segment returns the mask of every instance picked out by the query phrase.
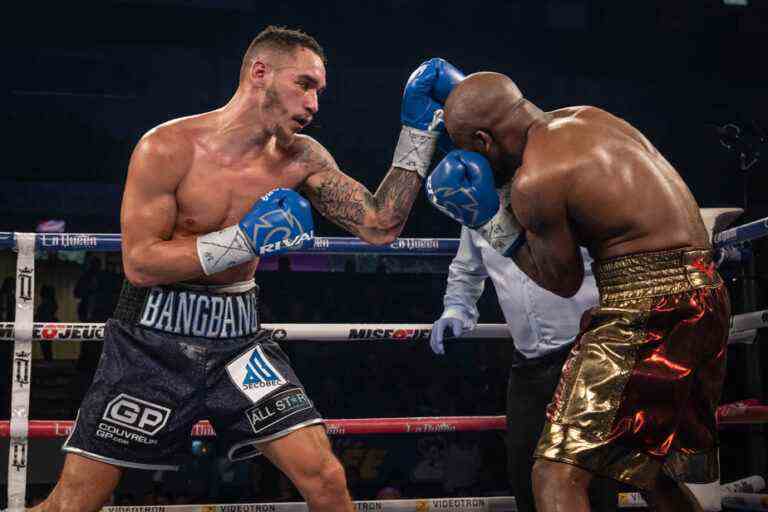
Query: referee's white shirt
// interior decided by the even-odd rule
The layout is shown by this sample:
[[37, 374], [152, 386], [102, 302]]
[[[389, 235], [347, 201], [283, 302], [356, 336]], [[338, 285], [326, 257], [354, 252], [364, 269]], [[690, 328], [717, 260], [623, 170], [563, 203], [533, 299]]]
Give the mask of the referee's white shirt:
[[526, 358], [540, 357], [573, 341], [579, 330], [581, 316], [584, 311], [598, 304], [599, 297], [590, 265], [592, 261], [586, 250], [582, 249], [585, 268], [584, 282], [578, 292], [571, 298], [563, 298], [542, 288], [521, 271], [513, 261], [500, 255], [475, 231], [462, 227], [459, 250], [450, 265], [449, 270], [442, 317], [454, 317], [462, 320], [465, 328], [471, 331], [477, 323], [479, 315], [476, 304], [483, 292], [486, 278], [490, 277], [496, 290], [498, 300], [516, 348]]

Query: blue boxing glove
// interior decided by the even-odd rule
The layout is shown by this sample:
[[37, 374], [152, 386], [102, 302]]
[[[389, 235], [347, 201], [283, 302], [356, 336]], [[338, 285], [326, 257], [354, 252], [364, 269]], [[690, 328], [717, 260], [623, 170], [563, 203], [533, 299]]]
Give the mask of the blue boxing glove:
[[426, 192], [431, 203], [441, 211], [463, 225], [475, 230], [497, 251], [509, 258], [525, 240], [524, 233], [514, 216], [510, 211], [509, 190], [508, 186], [498, 192], [495, 188], [492, 169], [487, 159], [478, 153], [461, 150], [454, 150], [449, 153], [435, 168], [426, 181]]
[[401, 121], [403, 125], [393, 159], [393, 166], [415, 171], [424, 179], [441, 134], [445, 137], [442, 120], [442, 112], [443, 104], [452, 90], [464, 77], [463, 73], [443, 59], [433, 58], [423, 63], [411, 74], [405, 87], [401, 108]]
[[446, 331], [450, 331], [449, 337], [460, 337], [465, 332], [462, 320], [454, 317], [442, 317], [433, 323], [430, 336], [430, 345], [434, 354], [445, 354], [444, 341]]
[[253, 205], [250, 211], [246, 213], [239, 223], [218, 231], [199, 236], [196, 243], [198, 256], [204, 273], [209, 276], [258, 257], [275, 255], [303, 247], [305, 243], [314, 239], [313, 222], [309, 202], [293, 190], [282, 188], [278, 188], [269, 192]]
[[437, 58], [432, 58], [419, 66], [410, 76], [406, 84], [401, 105], [401, 121], [403, 125], [422, 130], [428, 130], [436, 111], [442, 108], [448, 96], [455, 86], [464, 79], [464, 74], [452, 65], [443, 59]]

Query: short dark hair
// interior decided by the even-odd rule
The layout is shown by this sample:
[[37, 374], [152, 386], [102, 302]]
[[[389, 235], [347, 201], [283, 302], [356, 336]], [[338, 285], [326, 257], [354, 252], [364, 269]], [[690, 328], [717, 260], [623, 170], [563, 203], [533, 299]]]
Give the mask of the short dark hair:
[[255, 53], [262, 49], [267, 48], [283, 52], [291, 52], [299, 47], [306, 48], [312, 51], [320, 57], [325, 65], [326, 57], [323, 49], [317, 41], [311, 36], [299, 29], [290, 29], [285, 27], [270, 25], [263, 30], [253, 39], [245, 53], [241, 67], [240, 74], [241, 80]]

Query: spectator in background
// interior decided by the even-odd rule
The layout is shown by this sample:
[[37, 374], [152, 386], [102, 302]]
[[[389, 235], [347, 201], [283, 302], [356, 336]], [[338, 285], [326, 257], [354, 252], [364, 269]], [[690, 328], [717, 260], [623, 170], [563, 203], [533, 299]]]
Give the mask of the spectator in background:
[[[92, 255], [87, 262], [85, 271], [75, 286], [74, 295], [81, 299], [78, 308], [78, 318], [84, 322], [105, 322], [113, 313], [117, 303], [122, 283], [122, 278], [118, 271], [119, 265], [110, 264], [104, 269], [100, 260]], [[93, 378], [102, 350], [102, 342], [87, 341], [81, 344], [77, 367], [79, 374], [79, 383], [82, 395], [90, 384]]]
[[142, 498], [141, 505], [157, 505], [157, 493], [155, 489], [147, 491]]
[[170, 493], [166, 492], [161, 492], [157, 494], [156, 503], [156, 505], [169, 505], [173, 503], [174, 502], [174, 498], [173, 497]]
[[[40, 301], [35, 313], [35, 321], [47, 323], [59, 321], [57, 317], [58, 306], [55, 289], [52, 285], [42, 285], [40, 292]], [[52, 349], [52, 341], [39, 341], [43, 356], [45, 361], [49, 362], [53, 360]]]
[[0, 288], [0, 321], [7, 322], [12, 322], [15, 317], [15, 280], [13, 276], [5, 277]]
[[77, 310], [79, 322], [90, 322], [91, 320], [89, 315], [92, 296], [96, 293], [99, 283], [97, 277], [102, 268], [101, 262], [96, 256], [92, 255], [87, 258], [84, 272], [78, 280], [73, 291], [75, 298], [80, 299]]
[[95, 286], [91, 291], [87, 307], [87, 317], [89, 322], [105, 322], [110, 318], [114, 311], [119, 297], [122, 285], [122, 275], [114, 270], [117, 268], [113, 265], [110, 265], [102, 271], [99, 263], [99, 269], [95, 273], [93, 279]]
[[379, 500], [386, 500], [401, 499], [402, 495], [401, 491], [397, 488], [393, 486], [385, 486], [377, 492], [376, 499]]
[[473, 488], [478, 481], [482, 464], [481, 451], [476, 441], [466, 434], [454, 434], [446, 452], [445, 463], [445, 471], [443, 483], [443, 488], [448, 496], [474, 496]]
[[[9, 276], [4, 279], [0, 288], [0, 321], [5, 322], [13, 322], [15, 315], [15, 277]], [[13, 352], [13, 344], [0, 341], [0, 375], [8, 376], [11, 372], [11, 364]], [[0, 419], [6, 419], [9, 417], [10, 405], [10, 386], [6, 383], [0, 387]]]

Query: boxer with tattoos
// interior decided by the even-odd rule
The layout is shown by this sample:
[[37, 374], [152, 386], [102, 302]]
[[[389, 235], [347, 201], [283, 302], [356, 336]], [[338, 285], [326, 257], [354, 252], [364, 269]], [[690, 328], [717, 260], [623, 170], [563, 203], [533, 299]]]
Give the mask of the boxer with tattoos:
[[392, 242], [403, 228], [438, 140], [433, 117], [462, 75], [445, 61], [434, 59], [423, 64], [408, 78], [400, 114], [403, 125], [392, 166], [374, 194], [340, 170], [327, 150], [312, 138], [299, 134], [318, 112], [319, 98], [326, 85], [324, 51], [313, 38], [299, 31], [269, 27], [254, 39], [244, 56], [237, 90], [227, 104], [214, 111], [170, 121], [150, 130], [138, 143], [130, 160], [121, 213], [123, 259], [127, 278], [116, 313], [106, 326], [104, 353], [92, 385], [82, 403], [74, 431], [63, 446], [67, 454], [62, 476], [50, 497], [36, 511], [98, 511], [117, 485], [124, 468], [175, 469], [196, 421], [207, 418], [229, 446], [229, 458], [237, 461], [262, 453], [290, 478], [313, 511], [354, 511], [342, 466], [333, 454], [321, 418], [277, 343], [258, 339], [257, 293], [254, 276], [260, 257], [282, 253], [310, 242], [314, 236], [310, 204], [327, 218], [364, 240], [378, 245]]

